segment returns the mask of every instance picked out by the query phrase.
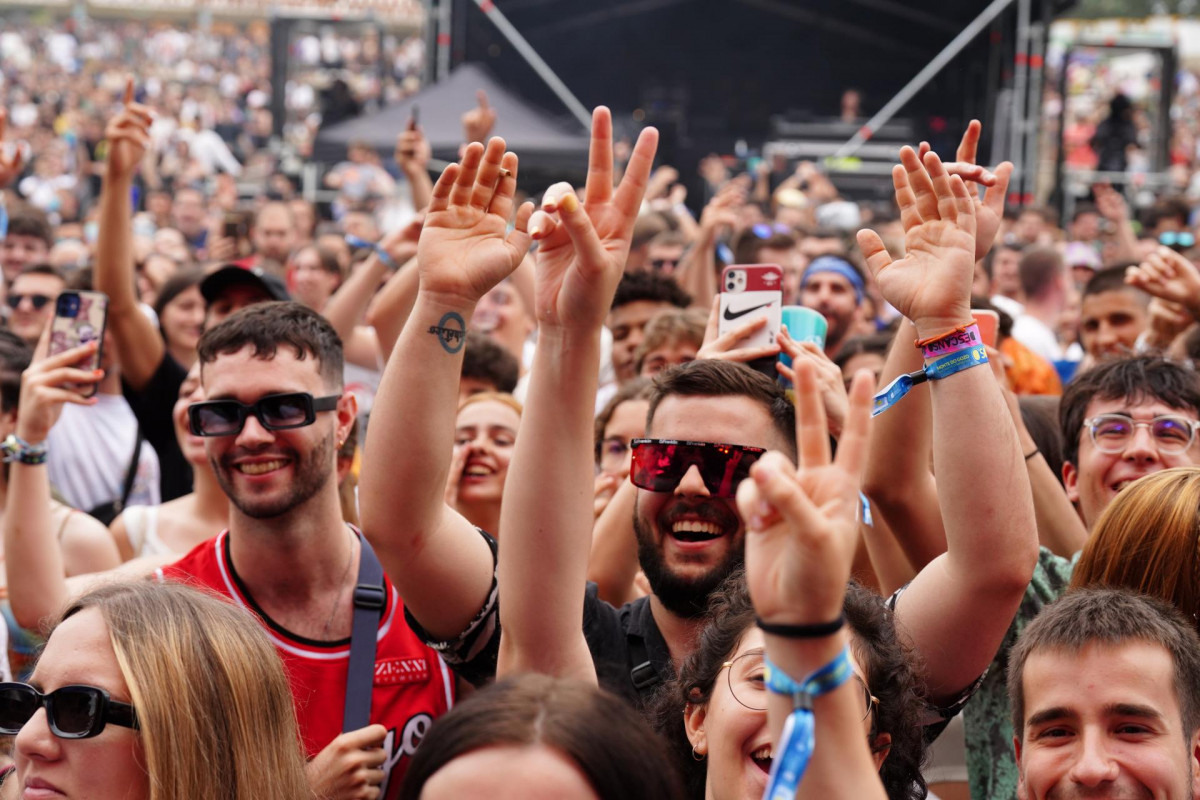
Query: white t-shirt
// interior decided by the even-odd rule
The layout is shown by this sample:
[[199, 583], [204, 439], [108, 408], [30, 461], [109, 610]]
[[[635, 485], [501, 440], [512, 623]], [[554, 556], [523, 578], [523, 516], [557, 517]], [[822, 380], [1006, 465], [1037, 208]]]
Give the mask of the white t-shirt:
[[[52, 485], [69, 505], [84, 511], [120, 499], [127, 471], [131, 461], [138, 427], [136, 418], [122, 395], [98, 394], [95, 406], [65, 405], [61, 417], [51, 430], [47, 440], [49, 477]], [[149, 443], [143, 440], [137, 474], [126, 505], [157, 505], [160, 501], [160, 469], [157, 455]]]
[[1012, 336], [1032, 351], [1043, 358], [1052, 363], [1063, 359], [1061, 346], [1053, 330], [1040, 320], [1028, 314], [1023, 314], [1015, 320], [1012, 330]]

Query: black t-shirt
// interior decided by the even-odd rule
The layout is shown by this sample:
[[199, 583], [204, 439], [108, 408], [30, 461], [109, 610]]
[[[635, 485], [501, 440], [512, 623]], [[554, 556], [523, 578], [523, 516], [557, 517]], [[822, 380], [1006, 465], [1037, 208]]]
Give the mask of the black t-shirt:
[[[597, 584], [587, 583], [582, 624], [589, 649], [592, 655], [600, 686], [624, 698], [639, 709], [645, 708], [658, 687], [675, 675], [669, 649], [652, 616], [649, 598], [640, 598], [618, 609], [599, 598]], [[406, 619], [419, 638], [442, 655], [444, 661], [463, 679], [478, 687], [494, 679], [501, 632], [499, 621], [499, 596], [494, 570], [492, 586], [484, 605], [461, 635], [451, 641], [433, 640], [406, 608]], [[494, 562], [497, 554], [496, 542], [485, 532], [480, 530], [492, 551]]]
[[589, 582], [585, 596], [583, 628], [596, 670], [599, 683], [602, 687], [624, 698], [639, 709], [644, 709], [659, 686], [675, 676], [669, 649], [653, 617], [649, 597], [642, 597], [618, 609], [598, 597], [598, 586]]
[[168, 354], [164, 354], [163, 359], [148, 383], [140, 392], [123, 385], [124, 394], [137, 419], [143, 437], [156, 451], [160, 464], [160, 486], [161, 498], [164, 503], [192, 492], [192, 467], [183, 454], [176, 437], [173, 418], [173, 409], [188, 371]]

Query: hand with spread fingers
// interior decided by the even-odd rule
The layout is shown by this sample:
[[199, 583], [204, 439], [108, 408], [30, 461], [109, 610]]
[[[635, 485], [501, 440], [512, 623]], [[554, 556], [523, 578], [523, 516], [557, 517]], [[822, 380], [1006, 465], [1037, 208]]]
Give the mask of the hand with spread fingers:
[[[977, 154], [982, 127], [978, 120], [972, 120], [965, 131], [956, 153], [956, 161], [944, 165], [948, 174], [960, 176], [965, 182], [974, 202], [976, 221], [976, 260], [982, 259], [991, 248], [1002, 221], [1007, 190], [1014, 167], [1012, 163], [1007, 161], [1001, 163], [992, 172], [976, 164]], [[917, 156], [923, 160], [930, 147], [923, 142]], [[987, 187], [981, 200], [975, 188], [976, 183]]]
[[644, 129], [638, 138], [620, 184], [613, 188], [612, 120], [608, 108], [598, 107], [594, 112], [587, 181], [582, 203], [569, 183], [556, 183], [546, 191], [542, 205], [530, 222], [530, 233], [538, 243], [535, 309], [539, 326], [598, 330], [608, 312], [609, 304], [626, 265], [633, 228], [647, 186], [659, 136], [654, 128]]
[[857, 240], [883, 297], [916, 325], [918, 336], [923, 338], [948, 332], [970, 321], [970, 300], [975, 260], [975, 202], [961, 177], [949, 174], [936, 154], [929, 151], [921, 161], [913, 149], [906, 146], [900, 151], [901, 163], [893, 168], [893, 180], [905, 235], [905, 256], [897, 261], [892, 259], [878, 234], [871, 230], [858, 231]]
[[1125, 279], [1129, 285], [1139, 288], [1156, 297], [1184, 307], [1196, 318], [1200, 320], [1200, 271], [1187, 257], [1161, 245], [1139, 265], [1127, 269]]
[[518, 158], [515, 154], [505, 151], [505, 141], [494, 137], [486, 145], [472, 143], [467, 147], [460, 163], [448, 165], [436, 183], [417, 247], [421, 294], [472, 304], [516, 269], [526, 254], [530, 241], [528, 225], [534, 207], [526, 202], [517, 210], [514, 230], [510, 233], [507, 228], [512, 213], [517, 179]]
[[782, 453], [767, 453], [751, 469], [751, 476], [738, 488], [737, 503], [746, 525], [745, 559], [747, 584], [758, 617], [775, 624], [811, 624], [827, 622], [841, 615], [844, 594], [858, 540], [859, 489], [867, 451], [871, 398], [875, 382], [866, 371], [855, 376], [850, 394], [849, 414], [836, 457], [832, 460], [823, 403], [814, 364], [800, 360], [795, 367], [797, 448], [800, 464], [797, 470]]
[[113, 181], [129, 181], [140, 164], [150, 144], [149, 129], [153, 119], [150, 109], [134, 101], [134, 83], [131, 77], [127, 82], [123, 99], [123, 110], [109, 122], [104, 133], [108, 144], [107, 164], [108, 170], [107, 179]]

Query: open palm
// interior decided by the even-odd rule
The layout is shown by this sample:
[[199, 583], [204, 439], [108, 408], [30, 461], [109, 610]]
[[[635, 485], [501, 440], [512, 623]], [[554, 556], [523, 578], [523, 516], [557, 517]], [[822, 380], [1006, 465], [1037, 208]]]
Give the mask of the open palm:
[[514, 229], [511, 233], [506, 229], [512, 212], [517, 173], [517, 156], [506, 152], [503, 139], [493, 138], [486, 147], [476, 142], [468, 146], [460, 164], [450, 164], [435, 184], [430, 205], [418, 243], [418, 269], [422, 291], [473, 303], [517, 268], [529, 248], [528, 224], [533, 204], [525, 203], [518, 210]]
[[893, 260], [878, 235], [872, 230], [859, 231], [858, 241], [883, 297], [914, 323], [922, 334], [948, 330], [969, 320], [970, 295], [975, 259], [975, 204], [959, 175], [949, 175], [935, 153], [927, 153], [922, 164], [911, 147], [901, 149], [901, 164], [893, 168], [893, 180], [905, 235], [906, 255], [898, 260]]
[[628, 257], [633, 226], [644, 195], [657, 144], [657, 131], [650, 127], [640, 134], [619, 187], [613, 189], [613, 158], [611, 114], [602, 106], [594, 111], [587, 183], [582, 205], [568, 184], [556, 184], [546, 191], [543, 206], [531, 223], [534, 238], [539, 242], [536, 273], [535, 310], [539, 325], [593, 327], [601, 325]]

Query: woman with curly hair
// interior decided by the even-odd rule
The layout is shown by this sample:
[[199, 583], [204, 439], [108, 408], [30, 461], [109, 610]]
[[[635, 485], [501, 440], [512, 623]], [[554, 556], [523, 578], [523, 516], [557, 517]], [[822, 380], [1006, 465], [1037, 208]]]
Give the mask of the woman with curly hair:
[[[755, 626], [755, 613], [741, 572], [732, 576], [709, 604], [709, 622], [701, 633], [696, 651], [682, 664], [678, 676], [659, 693], [654, 709], [656, 728], [669, 741], [686, 784], [688, 798], [726, 800], [762, 797], [761, 782], [771, 769], [773, 750], [767, 726], [762, 632]], [[924, 705], [910, 651], [899, 641], [892, 614], [882, 598], [852, 580], [847, 588], [843, 611], [849, 628], [856, 681], [862, 686], [863, 729], [889, 800], [918, 800], [927, 794], [920, 769], [925, 747], [922, 724]]]

